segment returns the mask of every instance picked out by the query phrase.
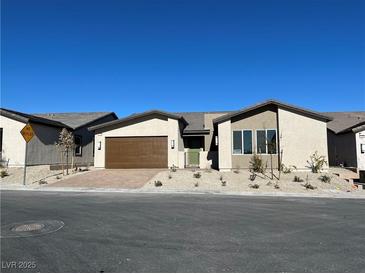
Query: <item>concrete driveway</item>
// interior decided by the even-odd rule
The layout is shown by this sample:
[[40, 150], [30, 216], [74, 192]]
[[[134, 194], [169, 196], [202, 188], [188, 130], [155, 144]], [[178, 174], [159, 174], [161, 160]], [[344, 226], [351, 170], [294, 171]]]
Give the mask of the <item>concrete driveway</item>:
[[116, 188], [133, 189], [140, 188], [144, 185], [153, 177], [159, 172], [163, 170], [159, 169], [104, 169], [102, 170], [96, 170], [82, 174], [48, 185], [47, 187], [89, 187], [112, 188]]

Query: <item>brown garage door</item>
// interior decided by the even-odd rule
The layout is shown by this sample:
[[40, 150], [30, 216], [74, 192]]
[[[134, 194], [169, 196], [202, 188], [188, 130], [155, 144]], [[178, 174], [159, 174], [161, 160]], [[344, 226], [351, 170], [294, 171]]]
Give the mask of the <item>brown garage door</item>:
[[105, 161], [106, 168], [167, 168], [167, 137], [114, 137], [112, 138], [106, 138]]

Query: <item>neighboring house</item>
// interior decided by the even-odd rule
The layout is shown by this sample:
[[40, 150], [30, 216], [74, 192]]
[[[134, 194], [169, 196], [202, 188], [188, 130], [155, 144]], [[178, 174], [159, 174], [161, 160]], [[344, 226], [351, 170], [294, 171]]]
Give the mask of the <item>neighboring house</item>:
[[332, 166], [342, 166], [361, 170], [365, 170], [365, 112], [327, 112], [323, 114], [326, 114], [334, 119], [327, 124], [328, 130], [327, 132], [328, 136], [328, 143], [329, 165]]
[[88, 131], [87, 127], [103, 123], [117, 119], [117, 116], [112, 112], [69, 113], [28, 114], [2, 108], [0, 108], [0, 138], [1, 160], [5, 162], [10, 166], [24, 166], [26, 144], [20, 133], [21, 129], [28, 123], [32, 125], [35, 135], [32, 140], [28, 143], [27, 150], [27, 165], [57, 165], [61, 163], [60, 152], [55, 144], [58, 140], [59, 135], [62, 128], [66, 128], [74, 134], [76, 147], [74, 152], [76, 165], [92, 165], [94, 156], [93, 133]]
[[327, 141], [327, 130], [326, 123], [331, 119], [324, 115], [319, 113], [272, 100], [269, 100], [260, 104], [237, 111], [231, 112], [202, 112], [172, 113], [156, 110], [136, 114], [117, 120], [91, 127], [88, 129], [95, 132], [95, 167], [104, 168], [165, 168], [175, 166], [181, 168], [196, 166], [203, 168], [216, 168], [220, 170], [243, 169], [249, 168], [251, 157], [255, 154], [260, 154], [267, 163], [272, 159], [274, 168], [279, 168], [280, 162], [287, 166], [294, 165], [299, 169], [307, 169], [309, 157], [315, 152], [328, 158]]

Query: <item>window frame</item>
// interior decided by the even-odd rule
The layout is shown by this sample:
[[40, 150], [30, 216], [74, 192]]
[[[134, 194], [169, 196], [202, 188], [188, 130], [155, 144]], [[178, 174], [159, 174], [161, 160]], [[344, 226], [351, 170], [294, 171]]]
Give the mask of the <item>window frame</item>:
[[[253, 134], [254, 130], [252, 129], [236, 129], [232, 130], [232, 145], [231, 147], [232, 151], [232, 155], [253, 155], [254, 153], [254, 149]], [[251, 149], [252, 153], [244, 153], [244, 131], [250, 131], [251, 133]], [[234, 143], [233, 132], [241, 132], [241, 153], [234, 153]]]
[[[243, 134], [242, 130], [232, 130], [232, 155], [242, 155], [243, 151], [243, 137], [242, 133]], [[235, 153], [234, 150], [234, 132], [240, 132], [241, 134], [241, 153]]]
[[[82, 136], [80, 135], [74, 135], [74, 141], [75, 145], [74, 152], [75, 156], [82, 156]], [[80, 140], [80, 144], [77, 146], [76, 143], [76, 138], [79, 138]], [[76, 152], [77, 147], [78, 147], [80, 148], [80, 152]]]
[[[255, 143], [256, 147], [256, 151], [255, 149], [256, 154], [261, 155], [278, 155], [278, 132], [276, 128], [270, 128], [266, 129], [255, 129], [256, 133], [255, 137], [256, 137]], [[269, 152], [268, 148], [267, 135], [267, 131], [269, 130], [274, 130], [275, 132], [276, 149], [276, 153], [267, 153]], [[260, 153], [258, 152], [257, 139], [257, 131], [265, 131], [265, 139], [266, 153]]]

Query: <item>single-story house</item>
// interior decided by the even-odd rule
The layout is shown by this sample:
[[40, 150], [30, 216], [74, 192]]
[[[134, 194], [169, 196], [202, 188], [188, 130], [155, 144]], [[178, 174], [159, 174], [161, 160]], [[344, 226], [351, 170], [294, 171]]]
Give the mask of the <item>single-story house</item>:
[[365, 112], [327, 112], [323, 113], [333, 118], [334, 119], [327, 124], [328, 129], [327, 133], [328, 135], [328, 148], [329, 162], [330, 166], [342, 166], [355, 169], [356, 170], [365, 170]]
[[327, 139], [327, 123], [331, 119], [323, 114], [273, 100], [268, 101], [236, 111], [216, 112], [195, 112], [173, 113], [157, 110], [153, 110], [128, 116], [124, 118], [90, 127], [89, 130], [95, 132], [95, 153], [94, 166], [100, 168], [165, 168], [175, 166], [179, 168], [194, 166], [202, 168], [216, 168], [223, 171], [234, 169], [247, 169], [250, 165], [250, 160], [254, 154], [259, 154], [268, 163], [272, 160], [274, 168], [279, 168], [280, 164], [288, 166], [294, 165], [299, 169], [308, 169], [308, 162], [311, 154], [316, 152], [328, 158]]
[[58, 165], [62, 162], [59, 150], [55, 144], [58, 140], [61, 131], [64, 127], [73, 133], [75, 140], [74, 160], [76, 165], [92, 165], [94, 161], [94, 143], [93, 145], [94, 136], [92, 132], [88, 131], [88, 127], [118, 119], [114, 112], [99, 112], [77, 113], [54, 113], [28, 114], [8, 109], [0, 108], [0, 142], [1, 160], [6, 163], [9, 167], [23, 166], [25, 159], [26, 143], [20, 132], [26, 124], [30, 124], [34, 131], [35, 135], [29, 142], [27, 146], [27, 165]]

